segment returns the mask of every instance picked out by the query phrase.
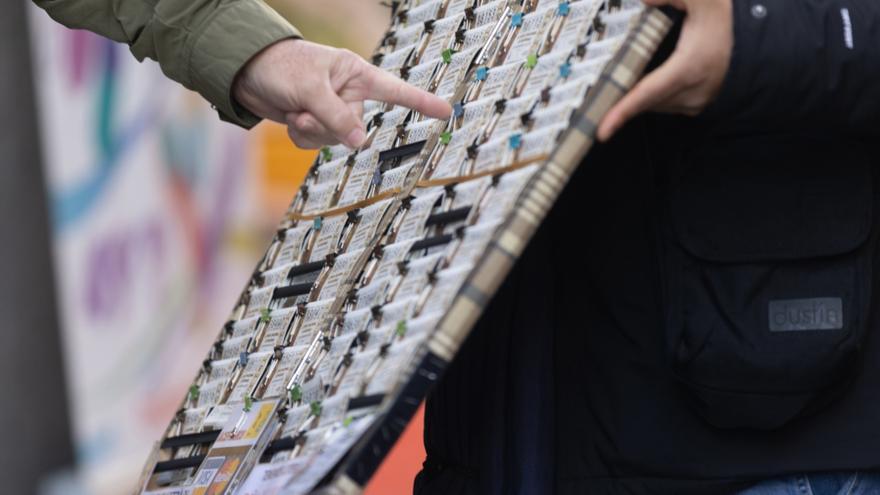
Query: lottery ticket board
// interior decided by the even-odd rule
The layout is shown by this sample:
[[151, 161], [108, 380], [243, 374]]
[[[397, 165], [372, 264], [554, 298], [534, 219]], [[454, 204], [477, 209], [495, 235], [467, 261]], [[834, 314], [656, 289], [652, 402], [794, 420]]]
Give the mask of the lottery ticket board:
[[220, 335], [206, 357], [180, 409], [148, 461], [138, 491], [151, 495], [360, 493], [431, 388], [440, 377], [591, 145], [600, 119], [637, 80], [670, 27], [672, 20], [659, 10], [644, 7], [639, 0], [414, 0], [391, 3], [392, 24], [372, 60], [377, 66], [450, 101], [454, 110], [450, 120], [435, 120], [403, 108], [368, 101], [364, 107], [368, 137], [361, 149], [323, 148]]

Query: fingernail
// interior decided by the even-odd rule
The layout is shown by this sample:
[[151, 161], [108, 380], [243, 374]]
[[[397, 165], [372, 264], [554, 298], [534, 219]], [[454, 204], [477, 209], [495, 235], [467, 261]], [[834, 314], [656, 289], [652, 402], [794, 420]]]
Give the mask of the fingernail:
[[597, 132], [597, 139], [601, 142], [606, 142], [616, 131], [616, 126], [610, 124], [600, 125], [600, 126]]
[[357, 128], [351, 131], [346, 140], [348, 146], [352, 148], [357, 148], [361, 146], [364, 142], [366, 138], [366, 134], [365, 131], [359, 128]]

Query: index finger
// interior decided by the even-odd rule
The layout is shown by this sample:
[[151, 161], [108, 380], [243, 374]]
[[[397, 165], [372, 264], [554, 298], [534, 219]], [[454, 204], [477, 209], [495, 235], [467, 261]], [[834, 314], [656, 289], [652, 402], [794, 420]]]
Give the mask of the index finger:
[[367, 64], [369, 68], [366, 72], [368, 80], [368, 93], [367, 98], [410, 108], [429, 117], [447, 120], [453, 111], [449, 103], [437, 96], [407, 83], [387, 72], [374, 66]]

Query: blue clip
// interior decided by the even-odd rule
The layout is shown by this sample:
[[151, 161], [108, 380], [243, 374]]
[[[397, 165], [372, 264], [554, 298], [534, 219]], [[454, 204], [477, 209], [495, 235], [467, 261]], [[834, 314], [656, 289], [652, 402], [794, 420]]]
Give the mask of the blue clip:
[[378, 186], [381, 184], [382, 180], [382, 176], [380, 168], [377, 167], [373, 175], [371, 180], [371, 184], [374, 186]]
[[320, 231], [322, 227], [323, 223], [323, 218], [319, 216], [314, 218], [313, 225], [313, 229], [316, 231]]
[[557, 14], [560, 16], [567, 16], [570, 12], [570, 3], [567, 1], [559, 3]]
[[239, 356], [239, 363], [241, 366], [243, 368], [247, 366], [249, 358], [248, 352], [244, 351], [246, 352], [241, 352]]
[[520, 134], [514, 134], [509, 137], [509, 144], [510, 148], [515, 150], [520, 148], [522, 145], [522, 135]]
[[522, 25], [523, 21], [523, 14], [521, 13], [514, 13], [511, 19], [511, 27], [518, 27]]
[[487, 78], [489, 70], [488, 68], [483, 66], [477, 69], [475, 77], [476, 81], [483, 81]]
[[571, 64], [567, 62], [565, 62], [560, 66], [559, 71], [561, 77], [564, 78], [568, 78], [571, 74]]
[[453, 116], [457, 118], [462, 117], [464, 113], [463, 104], [460, 102], [453, 104]]

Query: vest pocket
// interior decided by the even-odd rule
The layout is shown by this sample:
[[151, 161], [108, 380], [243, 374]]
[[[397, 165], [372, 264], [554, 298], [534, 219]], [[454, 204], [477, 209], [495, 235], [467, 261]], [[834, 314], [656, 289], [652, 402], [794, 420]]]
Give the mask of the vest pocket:
[[[870, 301], [872, 260], [875, 238], [872, 227], [874, 196], [873, 175], [869, 155], [858, 143], [774, 136], [716, 143], [685, 154], [672, 170], [664, 235], [665, 266], [663, 284], [667, 312], [666, 331], [667, 353], [672, 369], [698, 412], [710, 423], [721, 428], [773, 429], [825, 406], [841, 394], [858, 371]], [[790, 150], [799, 150], [797, 158], [790, 155]]]

